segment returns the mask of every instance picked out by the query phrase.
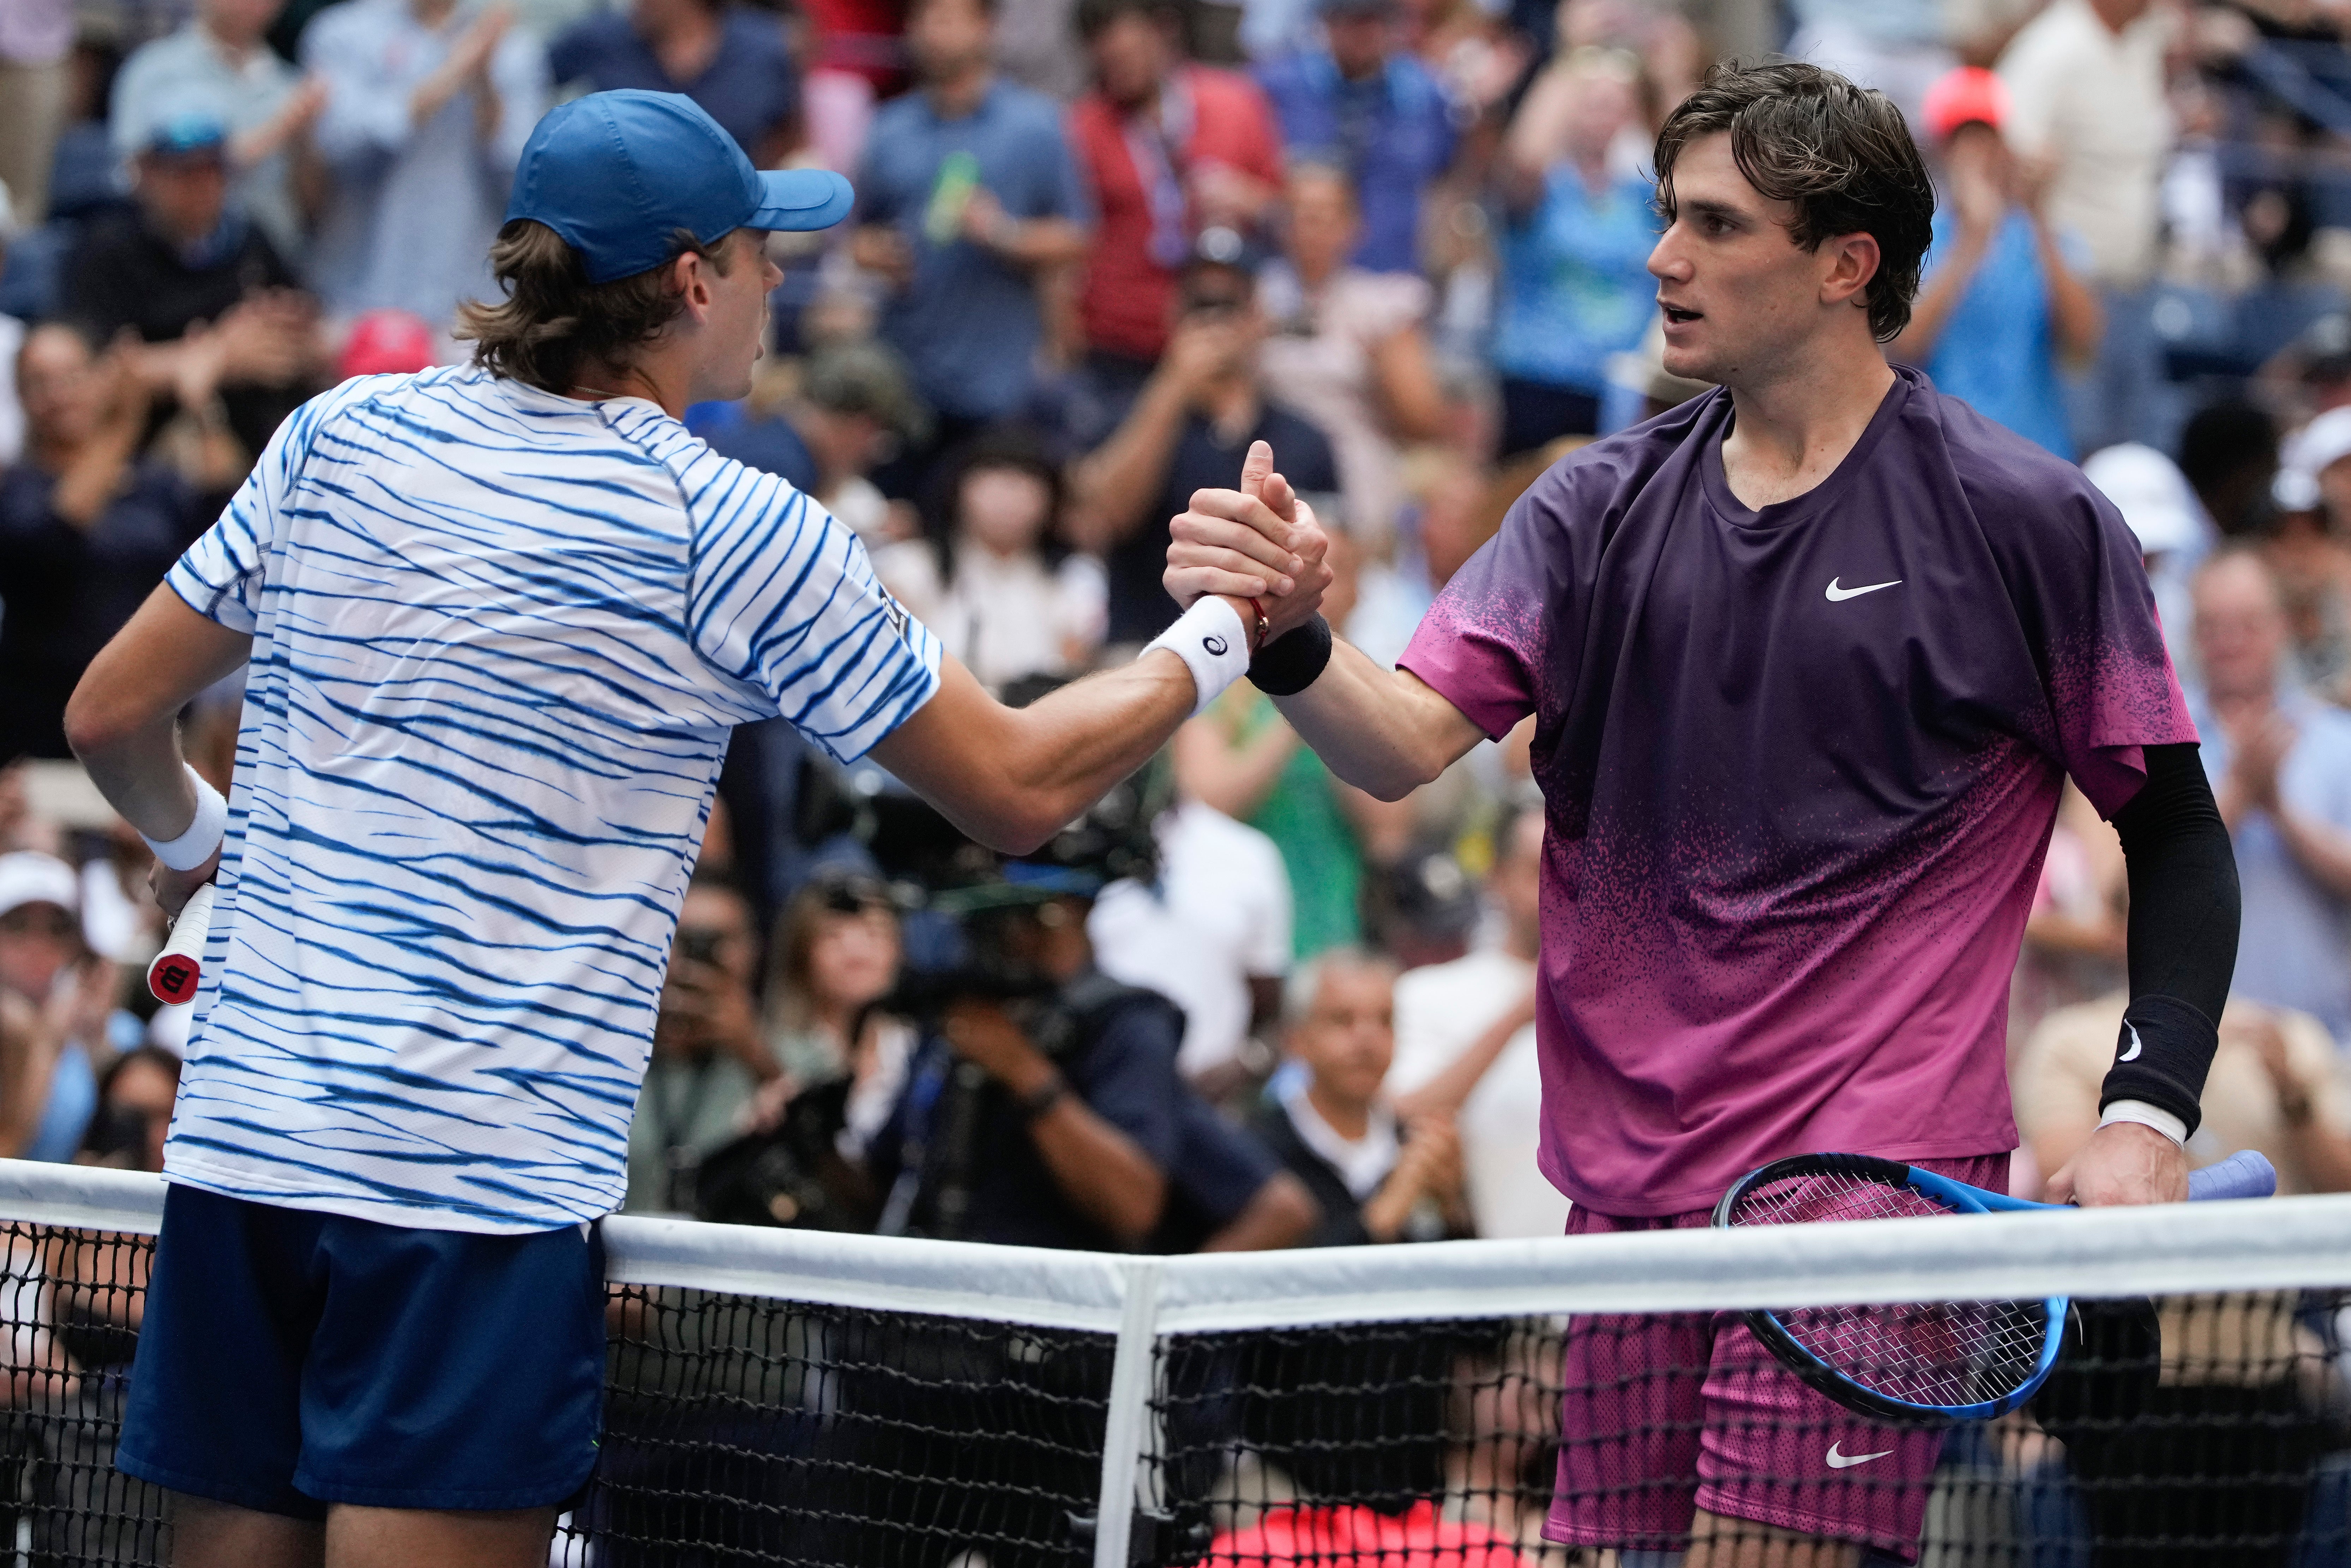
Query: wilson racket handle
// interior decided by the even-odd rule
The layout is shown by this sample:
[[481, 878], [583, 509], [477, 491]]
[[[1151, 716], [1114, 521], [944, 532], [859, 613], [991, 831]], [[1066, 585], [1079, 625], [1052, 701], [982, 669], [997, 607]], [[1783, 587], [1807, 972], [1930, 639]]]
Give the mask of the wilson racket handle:
[[2188, 1197], [2192, 1201], [2268, 1197], [2274, 1195], [2277, 1186], [2277, 1175], [2270, 1161], [2256, 1150], [2242, 1150], [2218, 1163], [2190, 1174]]
[[172, 1005], [193, 1000], [202, 978], [202, 952], [208, 936], [215, 898], [215, 885], [208, 882], [194, 892], [172, 926], [167, 942], [150, 965], [147, 979], [150, 990], [159, 1001]]

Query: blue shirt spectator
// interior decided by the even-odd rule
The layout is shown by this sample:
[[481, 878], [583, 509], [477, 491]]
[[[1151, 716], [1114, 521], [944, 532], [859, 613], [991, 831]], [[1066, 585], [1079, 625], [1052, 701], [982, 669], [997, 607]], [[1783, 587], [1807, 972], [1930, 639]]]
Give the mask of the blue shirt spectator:
[[529, 35], [509, 30], [510, 12], [446, 0], [347, 0], [320, 13], [302, 37], [303, 63], [327, 84], [327, 101], [315, 131], [319, 150], [333, 173], [333, 193], [310, 254], [310, 278], [330, 310], [346, 315], [385, 307], [407, 309], [439, 326], [449, 322], [460, 299], [493, 294], [486, 255], [503, 216], [520, 148], [548, 105], [545, 51]]
[[1530, 89], [1507, 134], [1497, 172], [1506, 214], [1497, 239], [1499, 266], [1492, 355], [1503, 394], [1502, 457], [1535, 450], [1560, 435], [1596, 433], [1609, 361], [1639, 343], [1654, 314], [1656, 284], [1646, 268], [1656, 237], [1650, 182], [1611, 165], [1611, 148], [1637, 112], [1637, 63], [1597, 48], [1583, 48], [1550, 66]]
[[907, 18], [907, 37], [922, 86], [882, 107], [875, 118], [857, 183], [861, 221], [856, 257], [896, 286], [881, 316], [880, 335], [908, 362], [922, 399], [950, 421], [976, 423], [1011, 415], [1030, 396], [1044, 326], [1035, 274], [1046, 267], [1077, 259], [1084, 246], [1087, 201], [1058, 106], [1038, 93], [995, 78], [987, 61], [994, 20], [983, 0], [921, 0]]
[[1940, 152], [1948, 199], [1938, 205], [1923, 283], [1910, 321], [1890, 353], [1926, 371], [1939, 391], [1965, 401], [1985, 416], [2071, 461], [2076, 455], [2058, 371], [2063, 357], [2087, 361], [2100, 330], [2098, 303], [2079, 278], [2088, 253], [2068, 235], [2064, 243], [2022, 195], [2020, 176], [1999, 127], [2006, 113], [2006, 90], [1990, 71], [1962, 68], [1939, 79], [1928, 93], [1924, 115], [1930, 141]]
[[[590, 90], [638, 89], [685, 94], [729, 132], [754, 163], [773, 168], [789, 150], [799, 107], [799, 78], [779, 19], [772, 14], [721, 5], [710, 0], [634, 0], [625, 14], [612, 12], [586, 18], [557, 38], [548, 52], [552, 79], [559, 84], [583, 83]], [[673, 68], [683, 61], [694, 68], [674, 74]]]
[[1372, 271], [1416, 272], [1423, 192], [1451, 165], [1456, 141], [1449, 104], [1437, 80], [1416, 57], [1397, 47], [1388, 0], [1323, 0], [1322, 12], [1326, 47], [1298, 53], [1258, 68], [1257, 78], [1279, 118], [1286, 153], [1330, 162], [1348, 172], [1356, 188], [1364, 233], [1351, 261]]

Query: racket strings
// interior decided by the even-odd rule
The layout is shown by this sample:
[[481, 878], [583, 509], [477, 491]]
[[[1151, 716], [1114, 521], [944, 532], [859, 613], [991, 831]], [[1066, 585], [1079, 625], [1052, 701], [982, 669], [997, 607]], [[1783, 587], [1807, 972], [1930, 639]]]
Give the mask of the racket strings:
[[[1911, 1405], [1954, 1407], [1994, 1401], [2026, 1385], [2035, 1373], [2049, 1328], [2046, 1305], [2039, 1301], [1974, 1301], [1782, 1309], [1771, 1314], [1802, 1348], [1849, 1382]], [[1766, 1182], [1740, 1197], [1729, 1220], [1733, 1227], [1942, 1216], [1949, 1209], [1909, 1187], [1848, 1173], [1817, 1173]]]

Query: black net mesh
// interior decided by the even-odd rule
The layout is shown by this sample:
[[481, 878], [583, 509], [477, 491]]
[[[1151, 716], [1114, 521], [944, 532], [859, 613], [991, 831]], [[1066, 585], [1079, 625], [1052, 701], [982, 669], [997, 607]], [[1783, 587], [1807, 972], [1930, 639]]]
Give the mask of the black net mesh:
[[[1372, 1568], [1649, 1568], [1642, 1551], [1680, 1552], [1710, 1511], [1736, 1535], [1765, 1521], [1875, 1544], [1871, 1563], [1915, 1560], [1939, 1568], [2321, 1568], [2351, 1563], [2351, 1431], [2346, 1422], [2346, 1293], [2294, 1291], [2094, 1303], [2076, 1314], [2060, 1375], [2023, 1410], [2000, 1420], [1939, 1428], [1881, 1425], [1805, 1397], [1730, 1312], [1496, 1318], [1166, 1336], [1155, 1351], [1132, 1562]], [[1023, 1568], [1090, 1563], [1114, 1344], [1110, 1336], [630, 1285], [611, 1291], [608, 1424], [598, 1476], [556, 1542], [550, 1562], [578, 1567], [802, 1564], [867, 1568]], [[0, 1565], [162, 1564], [170, 1557], [163, 1497], [111, 1469], [151, 1249], [146, 1239], [0, 1223], [0, 1342], [6, 1353], [6, 1444], [0, 1468]], [[1811, 1558], [1769, 1552], [1759, 1560], [1794, 1568]]]

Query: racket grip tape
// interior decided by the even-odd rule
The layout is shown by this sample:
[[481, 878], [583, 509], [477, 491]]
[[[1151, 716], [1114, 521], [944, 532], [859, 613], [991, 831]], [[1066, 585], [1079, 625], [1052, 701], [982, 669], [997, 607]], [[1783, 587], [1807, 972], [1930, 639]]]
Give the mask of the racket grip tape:
[[2267, 1197], [2275, 1195], [2278, 1176], [2268, 1159], [2256, 1150], [2245, 1149], [2190, 1175], [2188, 1197], [2192, 1201]]
[[202, 953], [208, 936], [215, 897], [215, 885], [208, 882], [192, 894], [172, 925], [167, 942], [152, 962], [147, 976], [150, 990], [159, 1001], [172, 1005], [191, 1001], [196, 995], [202, 978]]

